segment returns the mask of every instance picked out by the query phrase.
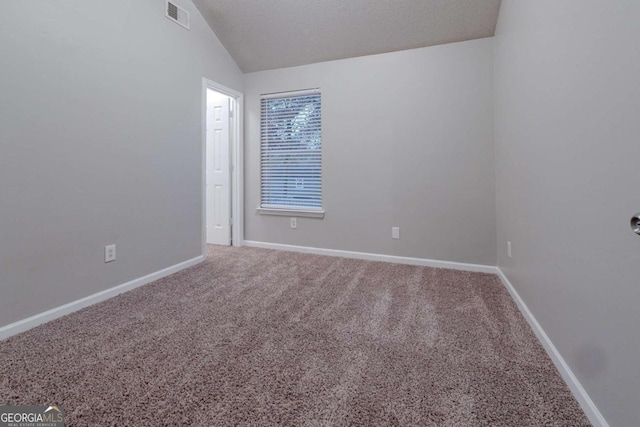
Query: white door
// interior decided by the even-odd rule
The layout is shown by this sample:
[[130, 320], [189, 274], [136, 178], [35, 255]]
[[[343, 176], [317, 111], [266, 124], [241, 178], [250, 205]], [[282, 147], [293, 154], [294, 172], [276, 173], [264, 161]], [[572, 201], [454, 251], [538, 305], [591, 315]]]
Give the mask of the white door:
[[208, 244], [231, 245], [231, 199], [230, 176], [230, 108], [231, 98], [211, 90], [207, 90], [206, 155], [206, 233], [206, 240]]

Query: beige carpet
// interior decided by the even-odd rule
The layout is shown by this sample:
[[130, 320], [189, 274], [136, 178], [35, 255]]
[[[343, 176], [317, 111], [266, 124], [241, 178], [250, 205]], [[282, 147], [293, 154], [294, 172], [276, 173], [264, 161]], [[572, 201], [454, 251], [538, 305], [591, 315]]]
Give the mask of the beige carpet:
[[6, 340], [0, 344], [0, 402], [7, 404], [61, 404], [67, 413], [68, 426], [207, 426], [244, 425], [335, 426], [586, 426], [590, 424], [499, 280], [493, 275], [246, 248], [215, 248], [202, 264]]

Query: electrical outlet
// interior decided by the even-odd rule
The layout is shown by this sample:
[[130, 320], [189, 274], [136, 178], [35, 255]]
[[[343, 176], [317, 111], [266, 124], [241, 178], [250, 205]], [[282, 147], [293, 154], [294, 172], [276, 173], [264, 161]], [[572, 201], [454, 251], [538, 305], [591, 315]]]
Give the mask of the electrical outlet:
[[291, 218], [291, 221], [290, 225], [292, 229], [296, 229], [297, 227], [297, 218]]
[[398, 227], [392, 227], [392, 239], [400, 239], [400, 228]]
[[105, 246], [105, 263], [108, 263], [116, 260], [116, 246], [117, 245], [113, 244], [111, 245]]
[[512, 258], [512, 245], [511, 241], [507, 241], [507, 254], [509, 258]]

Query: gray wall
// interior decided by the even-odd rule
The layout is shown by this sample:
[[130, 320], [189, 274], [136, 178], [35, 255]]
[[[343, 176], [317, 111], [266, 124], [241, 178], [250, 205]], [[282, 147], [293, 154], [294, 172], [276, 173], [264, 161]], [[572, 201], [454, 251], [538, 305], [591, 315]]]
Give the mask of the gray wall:
[[[494, 191], [492, 38], [255, 73], [245, 74], [245, 239], [249, 240], [482, 264], [495, 265], [495, 214]], [[324, 219], [298, 218], [298, 229], [290, 229], [289, 218], [255, 214], [259, 201], [260, 94], [309, 88], [320, 87], [322, 91], [323, 161], [323, 193], [326, 215]], [[391, 240], [391, 226], [401, 227], [401, 240]]]
[[[0, 18], [0, 258], [0, 326], [16, 321], [201, 255], [201, 83], [204, 76], [239, 90], [243, 89], [241, 73], [190, 1], [177, 1], [191, 12], [192, 28], [189, 32], [164, 17], [164, 0], [63, 0], [4, 1]], [[116, 242], [118, 260], [109, 264], [104, 264], [104, 245]]]
[[[495, 56], [498, 264], [508, 277], [605, 417], [612, 426], [640, 426], [640, 286], [640, 236], [633, 235], [628, 224], [631, 215], [640, 210], [639, 172], [640, 142], [640, 1], [566, 0], [511, 1], [503, 0], [495, 42]], [[513, 259], [506, 257], [506, 240], [513, 241]]]

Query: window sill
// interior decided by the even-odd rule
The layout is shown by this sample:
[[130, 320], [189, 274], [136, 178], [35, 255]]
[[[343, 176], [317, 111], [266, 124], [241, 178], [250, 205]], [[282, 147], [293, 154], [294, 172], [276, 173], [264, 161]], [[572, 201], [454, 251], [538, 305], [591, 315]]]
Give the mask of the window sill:
[[325, 214], [325, 210], [303, 210], [285, 209], [263, 208], [258, 207], [256, 212], [262, 215], [289, 216], [290, 217], [299, 217], [316, 218], [323, 219]]

